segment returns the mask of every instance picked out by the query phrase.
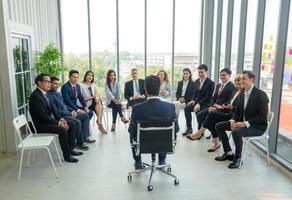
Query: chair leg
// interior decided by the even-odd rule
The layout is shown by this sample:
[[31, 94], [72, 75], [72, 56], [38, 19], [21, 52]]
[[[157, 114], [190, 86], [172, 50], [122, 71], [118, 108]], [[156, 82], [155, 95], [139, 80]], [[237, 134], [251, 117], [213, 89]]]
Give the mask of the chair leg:
[[29, 150], [27, 163], [27, 167], [28, 169], [30, 165], [30, 161], [31, 151], [32, 151], [34, 150]]
[[239, 167], [240, 169], [243, 164], [243, 162], [245, 159], [246, 155], [246, 151], [249, 140], [248, 139], [244, 141], [243, 146], [241, 159]]
[[62, 161], [57, 147], [55, 139], [53, 139], [53, 142], [57, 153], [60, 164], [61, 165], [62, 165]]
[[44, 148], [46, 149], [49, 155], [49, 157], [51, 161], [51, 163], [53, 167], [56, 177], [57, 179], [59, 176], [55, 167], [54, 162], [51, 155], [50, 151], [48, 147]]
[[170, 176], [177, 180], [177, 177], [174, 175], [168, 172], [163, 169], [159, 168], [157, 168], [157, 169], [165, 174]]
[[269, 145], [269, 138], [266, 139], [267, 153], [267, 162], [269, 166], [270, 164], [270, 158]]
[[35, 160], [35, 150], [32, 150], [32, 162], [36, 161]]
[[152, 178], [155, 168], [152, 166], [152, 167], [149, 179], [148, 184], [148, 186], [150, 186]]
[[21, 176], [22, 167], [23, 157], [24, 149], [21, 150], [21, 155], [20, 162], [19, 171], [18, 180], [20, 180]]

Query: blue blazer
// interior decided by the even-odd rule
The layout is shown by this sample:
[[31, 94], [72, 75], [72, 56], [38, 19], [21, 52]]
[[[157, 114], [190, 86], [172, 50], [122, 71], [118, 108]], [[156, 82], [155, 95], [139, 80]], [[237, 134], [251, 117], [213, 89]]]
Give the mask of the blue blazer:
[[233, 95], [233, 91], [234, 93], [235, 87], [234, 85], [230, 80], [225, 86], [219, 96], [218, 93], [218, 92], [221, 86], [221, 83], [217, 84], [214, 94], [212, 98], [211, 105], [216, 104], [222, 105], [229, 102], [230, 99]]
[[[61, 89], [62, 96], [64, 100], [65, 103], [70, 111], [74, 110], [76, 111], [79, 109], [83, 109], [88, 106], [86, 104], [86, 103], [82, 95], [80, 85], [78, 84], [76, 84], [77, 97], [76, 98], [73, 94], [73, 90], [71, 85], [69, 81], [63, 85]], [[82, 106], [81, 108], [78, 104], [77, 106], [77, 100], [79, 100]]]
[[161, 99], [156, 98], [154, 99], [149, 99], [145, 102], [140, 103], [133, 106], [130, 125], [128, 130], [130, 134], [131, 138], [136, 138], [137, 132], [137, 121], [147, 121], [151, 122], [151, 121], [155, 122], [166, 121], [171, 121], [175, 122], [175, 132], [177, 133], [179, 130], [178, 122], [177, 122], [174, 103], [173, 104], [159, 100]]
[[65, 104], [63, 99], [60, 93], [55, 91], [49, 91], [48, 93], [48, 97], [50, 101], [53, 112], [58, 114], [59, 116], [64, 117], [70, 117], [72, 116], [71, 112], [70, 112]]

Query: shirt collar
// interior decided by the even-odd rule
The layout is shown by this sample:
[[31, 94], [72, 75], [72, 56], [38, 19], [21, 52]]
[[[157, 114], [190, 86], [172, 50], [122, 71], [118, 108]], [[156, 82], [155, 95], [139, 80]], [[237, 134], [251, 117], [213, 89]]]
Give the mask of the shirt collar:
[[183, 83], [187, 84], [189, 81], [190, 80], [183, 80]]
[[76, 84], [72, 84], [69, 80], [69, 82], [71, 86], [72, 87], [78, 85]]
[[230, 78], [228, 81], [224, 83], [222, 82], [221, 81], [221, 85], [225, 86], [224, 87], [230, 82]]
[[249, 89], [251, 90], [246, 91], [248, 90], [245, 90], [245, 94], [249, 94], [249, 96], [254, 87], [254, 83], [251, 88]]
[[151, 96], [146, 98], [149, 100], [152, 99], [159, 99], [159, 97], [157, 96]]
[[39, 86], [38, 88], [42, 93], [45, 97], [47, 94], [47, 92], [43, 91]]
[[208, 77], [204, 78], [206, 79], [200, 79], [199, 77], [200, 82], [204, 82]]

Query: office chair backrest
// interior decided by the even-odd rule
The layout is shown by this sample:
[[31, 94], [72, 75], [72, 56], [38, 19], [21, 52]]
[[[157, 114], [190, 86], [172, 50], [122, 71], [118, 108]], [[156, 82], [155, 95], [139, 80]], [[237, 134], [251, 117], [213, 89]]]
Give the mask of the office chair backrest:
[[152, 153], [173, 153], [174, 151], [175, 137], [175, 127], [174, 122], [138, 122], [137, 131], [137, 133], [138, 151], [143, 154]]

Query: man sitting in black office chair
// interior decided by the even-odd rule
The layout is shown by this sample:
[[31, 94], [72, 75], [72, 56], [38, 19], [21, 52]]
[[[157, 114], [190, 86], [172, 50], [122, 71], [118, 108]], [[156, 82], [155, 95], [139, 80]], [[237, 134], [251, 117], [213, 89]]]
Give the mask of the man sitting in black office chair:
[[[147, 97], [147, 101], [134, 105], [132, 111], [131, 120], [129, 128], [130, 138], [130, 142], [136, 139], [137, 133], [137, 121], [157, 122], [166, 121], [175, 121], [175, 132], [177, 133], [179, 130], [178, 123], [176, 119], [175, 106], [173, 104], [166, 102], [160, 100], [158, 96], [160, 88], [160, 79], [156, 76], [151, 75], [146, 77], [145, 82], [145, 92]], [[134, 147], [132, 147], [132, 151], [133, 157], [135, 161], [135, 169], [142, 169], [143, 165], [141, 159], [141, 155], [137, 156]], [[159, 165], [163, 165], [167, 163], [165, 161], [166, 157], [166, 154], [162, 152], [159, 156]]]

